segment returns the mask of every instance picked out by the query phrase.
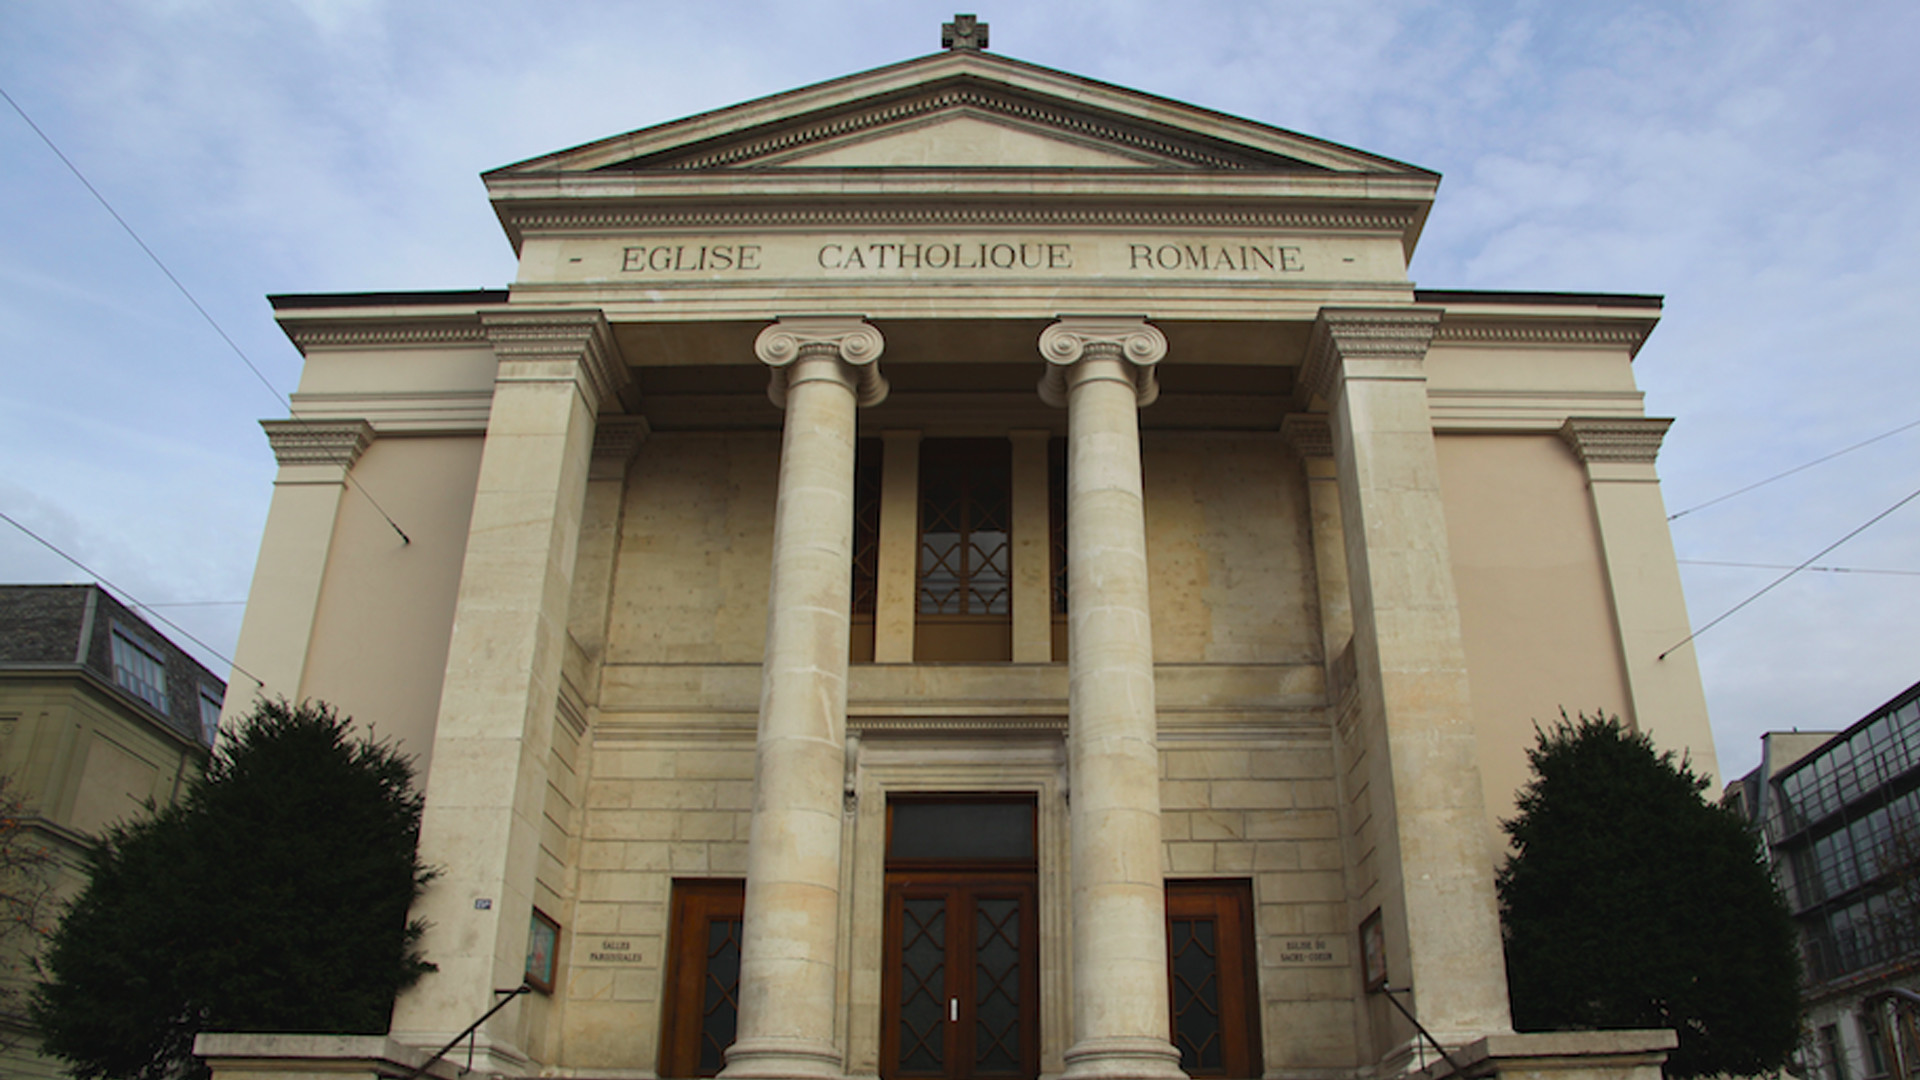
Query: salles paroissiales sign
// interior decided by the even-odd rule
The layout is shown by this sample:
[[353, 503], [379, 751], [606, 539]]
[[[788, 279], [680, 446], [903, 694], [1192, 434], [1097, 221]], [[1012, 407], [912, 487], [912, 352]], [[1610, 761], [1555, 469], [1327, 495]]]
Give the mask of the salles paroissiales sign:
[[938, 238], [904, 239], [770, 237], [761, 242], [684, 238], [626, 245], [620, 249], [621, 274], [662, 280], [740, 277], [878, 277], [932, 275], [1126, 275], [1270, 279], [1307, 274], [1316, 253], [1312, 242], [1251, 238], [1083, 238], [1072, 240], [1026, 237], [946, 239]]

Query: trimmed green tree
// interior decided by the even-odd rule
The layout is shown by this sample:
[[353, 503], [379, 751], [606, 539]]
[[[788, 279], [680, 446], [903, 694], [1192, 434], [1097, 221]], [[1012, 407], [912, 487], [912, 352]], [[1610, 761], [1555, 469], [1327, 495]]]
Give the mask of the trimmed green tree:
[[111, 828], [90, 855], [91, 879], [54, 932], [32, 1008], [46, 1051], [67, 1061], [77, 1077], [158, 1080], [207, 1075], [191, 1043], [201, 1031], [384, 1033], [394, 996], [433, 968], [418, 951], [423, 926], [406, 913], [431, 875], [415, 854], [423, 798], [413, 789], [412, 765], [392, 745], [350, 732], [350, 720], [324, 705], [263, 702], [238, 730], [223, 737], [205, 773], [179, 802], [140, 821]]
[[1518, 794], [1518, 816], [1503, 824], [1514, 848], [1498, 879], [1515, 1025], [1520, 1031], [1672, 1027], [1680, 1038], [1665, 1067], [1668, 1077], [1759, 1074], [1784, 1065], [1800, 1029], [1799, 965], [1794, 926], [1761, 854], [1757, 835], [1736, 812], [1703, 800], [1708, 780], [1611, 716], [1564, 718], [1528, 750], [1534, 779]]

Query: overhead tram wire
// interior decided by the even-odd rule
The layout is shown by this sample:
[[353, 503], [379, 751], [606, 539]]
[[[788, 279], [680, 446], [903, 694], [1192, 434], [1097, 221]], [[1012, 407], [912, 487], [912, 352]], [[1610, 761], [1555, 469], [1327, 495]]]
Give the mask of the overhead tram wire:
[[1680, 641], [1658, 655], [1656, 661], [1663, 661], [1669, 655], [1795, 575], [1814, 564], [1817, 560], [1836, 549], [1920, 496], [1920, 489], [1916, 489], [1901, 499], [1782, 575], [1706, 624], [1693, 631]]
[[1715, 505], [1810, 468], [1916, 427], [1920, 427], [1920, 420], [1914, 420], [1898, 427], [1751, 484], [1671, 514], [1666, 518], [1669, 522], [1702, 509]]
[[93, 578], [96, 582], [122, 597], [134, 608], [151, 616], [204, 649], [210, 654], [253, 681], [263, 688], [265, 683], [234, 660], [154, 609], [155, 605], [143, 603], [129, 591], [109, 581], [96, 571], [1, 510], [0, 518], [21, 532]]
[[[241, 361], [294, 420], [311, 431], [305, 419], [294, 410], [288, 398], [277, 389], [245, 352], [105, 197], [4, 88], [0, 86], [0, 95], [139, 247]], [[342, 481], [366, 498], [406, 545], [410, 545], [410, 538], [364, 486], [343, 468]]]
[[[1832, 566], [1806, 566], [1798, 569], [1814, 572], [1920, 577], [1920, 570], [1913, 570]], [[1771, 564], [1713, 560], [1677, 559], [1678, 564], [1687, 565], [1749, 569], [1793, 570], [1797, 568], [1787, 564]]]

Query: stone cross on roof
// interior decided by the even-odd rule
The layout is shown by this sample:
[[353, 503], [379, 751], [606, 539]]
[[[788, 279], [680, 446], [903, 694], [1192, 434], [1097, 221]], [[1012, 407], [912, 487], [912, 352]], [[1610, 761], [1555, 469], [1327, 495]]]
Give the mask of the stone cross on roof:
[[956, 14], [953, 21], [942, 25], [942, 46], [949, 50], [964, 50], [979, 51], [987, 48], [989, 25], [978, 21], [974, 14]]

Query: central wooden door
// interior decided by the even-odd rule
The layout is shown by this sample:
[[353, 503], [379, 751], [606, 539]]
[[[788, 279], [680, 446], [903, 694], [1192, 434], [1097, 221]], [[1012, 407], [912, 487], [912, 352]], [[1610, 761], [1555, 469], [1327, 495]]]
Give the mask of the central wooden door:
[[1038, 1075], [1038, 989], [1033, 874], [951, 869], [889, 873], [883, 999], [881, 1076], [887, 1080], [926, 1078], [1030, 1080]]

